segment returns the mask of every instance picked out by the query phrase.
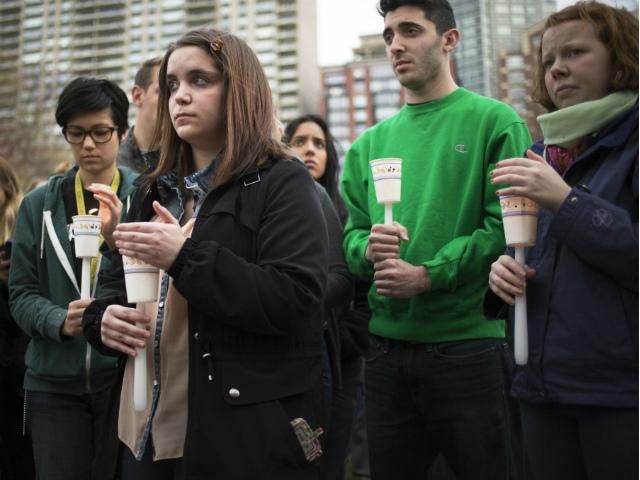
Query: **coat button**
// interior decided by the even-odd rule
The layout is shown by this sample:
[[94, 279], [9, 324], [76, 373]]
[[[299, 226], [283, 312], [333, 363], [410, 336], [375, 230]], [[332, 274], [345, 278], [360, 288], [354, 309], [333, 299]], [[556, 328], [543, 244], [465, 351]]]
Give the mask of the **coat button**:
[[162, 309], [164, 306], [164, 301], [160, 301], [162, 302], [159, 302], [158, 307], [160, 309]]
[[194, 334], [194, 340], [197, 341], [198, 341], [199, 335], [198, 331], [197, 333], [196, 331]]
[[570, 198], [570, 202], [574, 204], [578, 202], [578, 198], [577, 196], [573, 196]]
[[235, 399], [239, 398], [240, 394], [240, 392], [239, 390], [235, 388], [231, 388], [228, 393], [231, 398]]

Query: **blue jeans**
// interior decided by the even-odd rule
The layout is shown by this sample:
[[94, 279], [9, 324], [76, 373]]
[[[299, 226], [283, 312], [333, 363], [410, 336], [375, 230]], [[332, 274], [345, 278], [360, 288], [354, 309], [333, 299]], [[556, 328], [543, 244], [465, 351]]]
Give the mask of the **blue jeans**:
[[109, 389], [99, 393], [83, 395], [68, 395], [31, 391], [27, 391], [27, 420], [32, 440], [37, 480], [110, 480], [114, 477], [117, 464], [118, 444], [115, 414], [116, 408], [110, 408], [109, 402], [111, 398]]
[[455, 474], [456, 480], [500, 480], [508, 478], [510, 465], [510, 423], [507, 394], [509, 381], [507, 374], [511, 359], [506, 342], [502, 339], [484, 339], [433, 344], [416, 344], [385, 339], [372, 336], [366, 371], [366, 405], [371, 474], [372, 480], [418, 479], [426, 478], [429, 468], [438, 455], [442, 455]]

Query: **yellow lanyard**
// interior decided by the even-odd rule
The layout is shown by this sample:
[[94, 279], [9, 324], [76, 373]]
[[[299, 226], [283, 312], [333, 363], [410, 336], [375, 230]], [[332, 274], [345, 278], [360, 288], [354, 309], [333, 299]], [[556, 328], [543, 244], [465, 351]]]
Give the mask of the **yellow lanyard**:
[[[77, 215], [86, 215], [86, 208], [84, 200], [82, 181], [80, 177], [79, 170], [75, 176], [75, 192], [77, 211]], [[91, 280], [90, 288], [92, 291], [97, 265], [97, 257], [93, 257], [91, 260], [91, 266], [90, 270]], [[117, 168], [111, 184], [111, 188], [114, 193], [117, 193], [120, 183], [120, 174]], [[99, 245], [101, 246], [103, 242], [103, 238], [100, 234]]]

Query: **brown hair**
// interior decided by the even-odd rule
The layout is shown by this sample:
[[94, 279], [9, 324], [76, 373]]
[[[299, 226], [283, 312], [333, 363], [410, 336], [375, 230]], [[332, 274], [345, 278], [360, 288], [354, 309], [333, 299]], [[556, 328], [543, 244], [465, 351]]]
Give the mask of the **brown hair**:
[[[626, 9], [612, 7], [593, 1], [589, 2], [578, 2], [559, 11], [549, 16], [544, 25], [543, 34], [550, 28], [569, 21], [585, 21], [592, 25], [600, 42], [608, 49], [611, 57], [611, 64], [613, 75], [610, 82], [609, 90], [613, 92], [623, 90], [638, 90], [638, 19]], [[532, 95], [534, 100], [551, 111], [557, 110], [547, 91], [545, 83], [545, 71], [542, 60], [542, 42], [540, 42]]]
[[162, 57], [152, 57], [154, 58], [147, 59], [140, 67], [137, 72], [134, 80], [134, 84], [146, 91], [151, 84], [153, 83], [153, 79], [152, 75], [155, 68], [160, 66], [162, 62]]
[[224, 102], [225, 136], [222, 149], [218, 157], [213, 183], [214, 187], [230, 181], [272, 158], [287, 158], [291, 156], [283, 145], [272, 137], [274, 117], [271, 91], [264, 71], [256, 55], [246, 43], [234, 35], [211, 29], [196, 29], [185, 34], [169, 47], [165, 54], [159, 71], [160, 87], [158, 106], [158, 119], [155, 136], [159, 140], [160, 158], [158, 165], [148, 178], [149, 185], [155, 182], [159, 176], [173, 169], [177, 169], [179, 181], [195, 170], [190, 145], [179, 137], [173, 127], [168, 109], [169, 90], [165, 82], [169, 57], [177, 49], [188, 46], [195, 46], [210, 54], [223, 78], [225, 97]]
[[0, 157], [0, 188], [4, 192], [6, 197], [4, 206], [0, 210], [0, 243], [2, 244], [11, 238], [17, 214], [22, 198], [22, 194], [20, 186], [17, 179], [16, 173], [10, 162], [2, 157]]

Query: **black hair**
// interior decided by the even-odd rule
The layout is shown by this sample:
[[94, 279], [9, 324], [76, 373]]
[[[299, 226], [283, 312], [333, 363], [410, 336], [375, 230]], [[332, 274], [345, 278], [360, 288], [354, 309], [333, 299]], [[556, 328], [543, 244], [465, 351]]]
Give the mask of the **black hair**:
[[456, 27], [455, 17], [450, 3], [446, 0], [380, 0], [377, 9], [380, 14], [384, 17], [390, 12], [404, 6], [414, 6], [419, 8], [423, 11], [425, 18], [435, 24], [437, 33], [441, 35], [445, 32]]
[[117, 126], [119, 135], [122, 136], [129, 129], [128, 117], [129, 102], [125, 93], [120, 87], [110, 80], [90, 77], [78, 77], [73, 80], [64, 88], [59, 97], [55, 114], [56, 122], [64, 129], [72, 116], [81, 113], [90, 113], [110, 108], [113, 122]]
[[155, 67], [159, 68], [162, 62], [162, 57], [154, 57], [145, 61], [138, 70], [135, 77], [134, 84], [140, 87], [146, 91], [147, 89], [153, 81], [152, 75]]
[[337, 152], [335, 139], [331, 133], [326, 122], [321, 116], [314, 114], [307, 114], [298, 117], [291, 121], [284, 130], [282, 138], [283, 143], [289, 145], [299, 126], [304, 123], [309, 122], [317, 124], [321, 129], [325, 137], [325, 141], [327, 157], [326, 167], [323, 176], [317, 180], [326, 190], [340, 216], [344, 224], [346, 213], [346, 208], [343, 200], [340, 195], [338, 186], [340, 169], [338, 152]]

